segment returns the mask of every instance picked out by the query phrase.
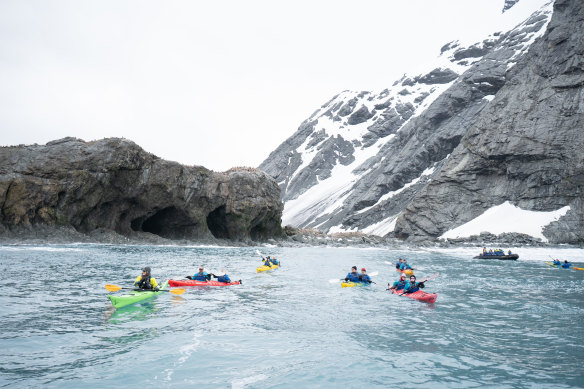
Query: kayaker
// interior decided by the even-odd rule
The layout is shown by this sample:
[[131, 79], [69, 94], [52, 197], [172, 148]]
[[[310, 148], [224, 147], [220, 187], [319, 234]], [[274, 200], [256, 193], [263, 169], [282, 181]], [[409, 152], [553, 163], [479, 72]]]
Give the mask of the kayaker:
[[398, 269], [399, 270], [403, 262], [402, 258], [399, 258], [398, 262], [396, 262], [396, 269]]
[[404, 259], [402, 265], [400, 266], [400, 270], [413, 270], [411, 266], [406, 262], [408, 261]]
[[561, 266], [562, 268], [569, 269], [572, 265], [573, 264], [569, 263], [566, 259], [563, 264]]
[[411, 275], [409, 279], [409, 280], [404, 287], [404, 294], [409, 293], [413, 293], [417, 291], [421, 288], [424, 288], [424, 284], [422, 282], [420, 283], [416, 282], [416, 277], [415, 275]]
[[562, 265], [561, 264], [560, 260], [558, 259], [554, 259], [553, 261], [553, 265], [558, 266]]
[[348, 273], [344, 280], [346, 281], [355, 282], [360, 282], [360, 275], [357, 271], [357, 267], [352, 265], [351, 272]]
[[264, 261], [264, 266], [272, 267], [272, 261], [270, 257], [271, 256], [267, 256], [265, 262]]
[[272, 257], [271, 260], [272, 264], [275, 265], [279, 266], [280, 264], [279, 260], [278, 260], [274, 257]]
[[188, 279], [191, 279], [197, 281], [207, 281], [211, 279], [212, 275], [205, 272], [203, 266], [200, 266], [199, 268], [199, 272], [194, 274], [192, 277], [187, 276]]
[[231, 281], [229, 277], [226, 273], [226, 269], [222, 269], [220, 273], [216, 275], [214, 274], [211, 275], [216, 278], [217, 278], [217, 281], [220, 282], [227, 283], [231, 283]]
[[365, 283], [372, 283], [371, 279], [369, 275], [367, 275], [366, 268], [362, 268], [361, 271], [361, 273], [359, 277], [360, 282]]
[[407, 282], [405, 273], [402, 273], [399, 280], [393, 283], [393, 284], [390, 288], [388, 283], [389, 290], [390, 289], [403, 290]]
[[134, 287], [142, 289], [151, 290], [159, 290], [157, 280], [153, 277], [151, 277], [151, 267], [143, 267], [141, 275], [137, 277], [134, 283]]

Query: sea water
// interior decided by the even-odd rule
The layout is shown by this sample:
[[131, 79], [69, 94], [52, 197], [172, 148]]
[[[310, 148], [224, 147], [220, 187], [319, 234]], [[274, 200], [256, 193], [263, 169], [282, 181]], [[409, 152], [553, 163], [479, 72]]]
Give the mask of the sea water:
[[[0, 245], [0, 268], [3, 281], [0, 299], [0, 387], [87, 388], [142, 387], [311, 388], [432, 387], [563, 388], [584, 386], [584, 271], [553, 269], [543, 262], [551, 256], [582, 262], [584, 250], [538, 249], [518, 249], [519, 261], [480, 260], [471, 258], [481, 250], [406, 250], [339, 248], [241, 248], [94, 245]], [[244, 281], [238, 286], [189, 288], [179, 297], [166, 292], [145, 302], [114, 310], [107, 297], [106, 283], [130, 287], [143, 266], [149, 266], [159, 282], [169, 278], [181, 279], [196, 272], [200, 264], [214, 273], [226, 268], [231, 279]], [[420, 278], [438, 272], [436, 280], [427, 282], [425, 291], [439, 293], [435, 305], [387, 293], [387, 284], [398, 279], [393, 263], [400, 257], [407, 258]], [[370, 287], [341, 288], [339, 281], [355, 266], [379, 273]], [[282, 261], [282, 268], [258, 274], [255, 269], [262, 262], [255, 250], [265, 255], [274, 255]]]

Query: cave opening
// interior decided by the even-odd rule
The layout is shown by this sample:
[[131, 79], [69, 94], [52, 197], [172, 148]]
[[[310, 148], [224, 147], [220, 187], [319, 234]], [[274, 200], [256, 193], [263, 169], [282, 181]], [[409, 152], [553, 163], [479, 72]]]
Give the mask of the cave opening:
[[197, 231], [197, 223], [188, 216], [185, 212], [174, 207], [168, 207], [159, 211], [147, 218], [142, 217], [135, 219], [131, 222], [131, 228], [136, 231], [148, 232], [169, 239], [184, 239], [196, 237]]
[[229, 232], [227, 228], [226, 206], [222, 205], [211, 212], [207, 217], [207, 225], [210, 231], [215, 238], [222, 239], [230, 239]]

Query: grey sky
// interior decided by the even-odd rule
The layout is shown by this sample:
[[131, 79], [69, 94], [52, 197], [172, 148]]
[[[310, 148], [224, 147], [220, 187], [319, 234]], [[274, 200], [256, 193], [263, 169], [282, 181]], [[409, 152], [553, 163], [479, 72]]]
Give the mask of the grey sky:
[[[380, 90], [389, 86], [405, 72], [410, 72], [430, 58], [435, 57], [444, 43], [462, 36], [481, 38], [493, 29], [493, 21], [500, 16], [504, 0], [296, 1], [289, 2], [267, 1], [49, 1], [3, 0], [0, 4], [0, 144], [41, 143], [66, 136], [73, 136], [88, 140], [114, 136], [129, 138], [147, 150], [163, 158], [220, 170], [239, 165], [256, 166], [322, 104], [343, 90]], [[542, 0], [522, 0], [536, 4]]]

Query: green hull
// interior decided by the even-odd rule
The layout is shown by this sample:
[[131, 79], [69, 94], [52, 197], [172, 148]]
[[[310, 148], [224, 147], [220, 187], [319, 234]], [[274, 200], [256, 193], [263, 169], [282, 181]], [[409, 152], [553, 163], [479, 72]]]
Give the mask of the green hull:
[[[137, 291], [131, 291], [127, 294], [118, 296], [112, 295], [108, 295], [113, 307], [117, 309], [137, 302], [151, 298], [164, 292]], [[168, 285], [168, 280], [161, 285], [160, 284], [160, 289], [166, 289]]]

